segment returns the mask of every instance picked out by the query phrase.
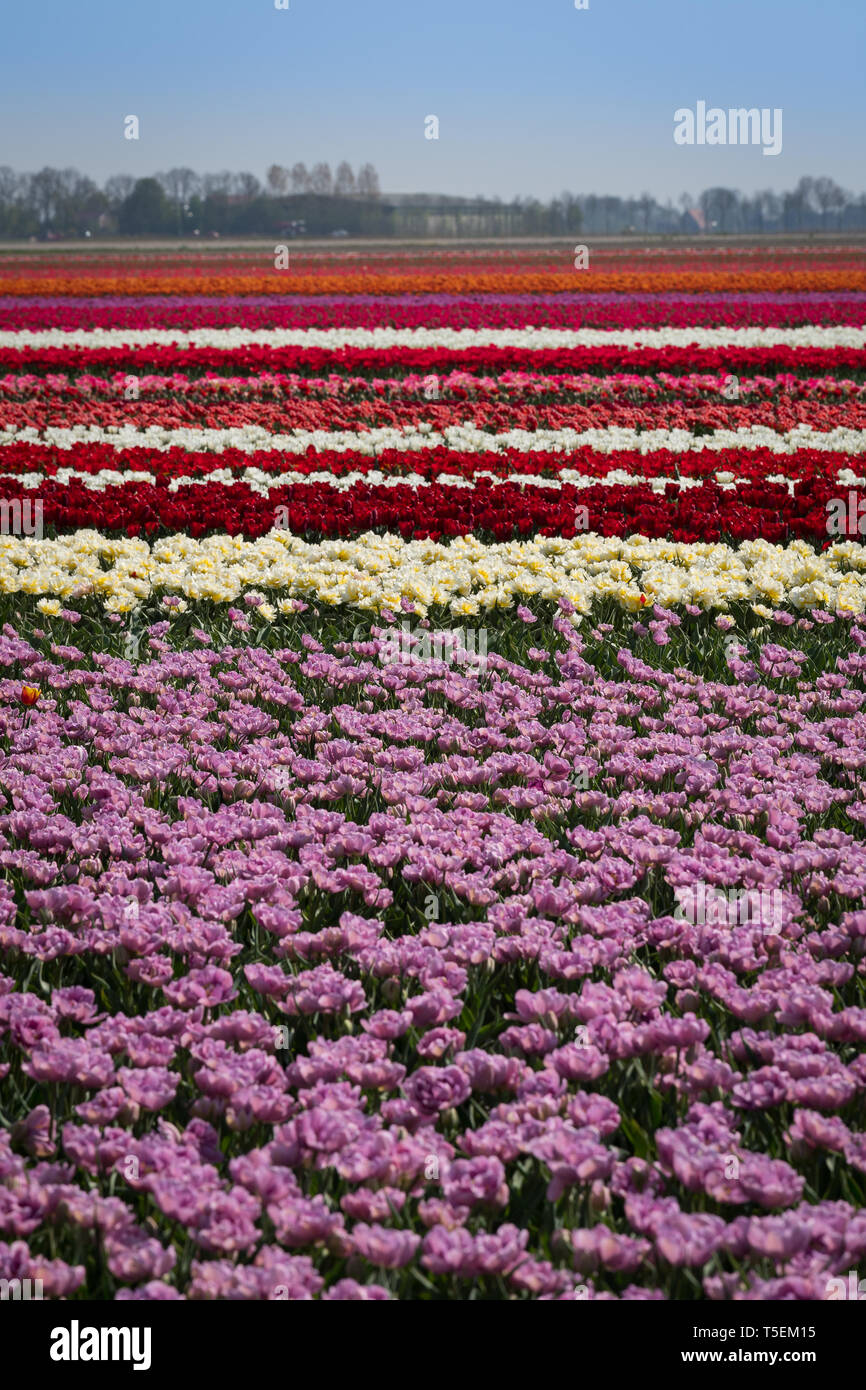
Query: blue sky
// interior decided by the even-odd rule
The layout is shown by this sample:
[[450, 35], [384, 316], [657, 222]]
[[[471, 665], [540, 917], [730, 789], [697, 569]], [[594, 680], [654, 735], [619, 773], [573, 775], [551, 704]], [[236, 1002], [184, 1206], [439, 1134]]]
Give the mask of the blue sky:
[[[9, 0], [3, 18], [3, 79], [0, 85], [0, 162], [19, 170], [72, 165], [100, 180], [113, 173], [142, 175], [180, 164], [202, 171], [249, 169], [261, 178], [270, 163], [372, 161], [387, 192], [425, 191], [546, 198], [560, 191], [636, 194], [646, 189], [662, 199], [718, 183], [748, 191], [789, 188], [804, 174], [828, 174], [856, 193], [866, 188], [863, 134], [866, 124], [866, 0], [589, 0], [589, 10], [576, 11], [573, 0], [289, 0], [289, 10], [277, 10], [271, 0]], [[673, 112], [700, 100], [711, 106], [783, 108], [783, 148], [776, 158], [755, 147], [675, 146]], [[123, 139], [123, 117], [139, 116], [140, 141]], [[424, 139], [424, 117], [439, 116], [439, 140]]]

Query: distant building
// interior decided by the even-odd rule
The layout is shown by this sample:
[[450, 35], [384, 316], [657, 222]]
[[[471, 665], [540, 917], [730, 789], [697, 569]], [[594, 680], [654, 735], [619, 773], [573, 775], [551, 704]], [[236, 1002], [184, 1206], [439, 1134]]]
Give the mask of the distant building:
[[687, 234], [703, 233], [707, 231], [706, 219], [703, 212], [698, 206], [683, 212], [681, 220], [682, 231]]

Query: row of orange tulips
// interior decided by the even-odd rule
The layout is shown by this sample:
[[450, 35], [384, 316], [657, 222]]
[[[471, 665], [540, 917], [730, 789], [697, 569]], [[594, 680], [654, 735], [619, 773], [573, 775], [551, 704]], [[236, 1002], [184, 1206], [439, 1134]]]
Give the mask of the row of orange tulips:
[[290, 266], [282, 271], [272, 268], [258, 274], [245, 272], [211, 275], [205, 270], [169, 276], [148, 273], [142, 269], [113, 275], [67, 274], [39, 277], [4, 278], [3, 289], [18, 296], [206, 295], [335, 295], [346, 294], [397, 295], [427, 293], [453, 294], [500, 293], [542, 294], [580, 292], [597, 293], [657, 293], [866, 291], [866, 268], [856, 267], [821, 270], [806, 267], [798, 270], [696, 270], [620, 272], [585, 270], [480, 273], [444, 272], [383, 273], [351, 269], [329, 275], [298, 273]]

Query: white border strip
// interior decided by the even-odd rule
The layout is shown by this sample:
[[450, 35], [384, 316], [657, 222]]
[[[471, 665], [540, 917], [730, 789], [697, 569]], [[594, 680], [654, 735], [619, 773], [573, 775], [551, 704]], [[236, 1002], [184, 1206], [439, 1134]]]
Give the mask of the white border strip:
[[215, 328], [191, 330], [158, 329], [26, 330], [0, 332], [0, 347], [21, 350], [76, 348], [89, 349], [150, 346], [201, 347], [227, 350], [255, 346], [335, 349], [350, 347], [373, 349], [410, 348], [464, 349], [484, 346], [527, 349], [563, 349], [585, 347], [685, 347], [712, 348], [735, 347], [794, 347], [863, 349], [866, 345], [866, 328], [815, 325], [791, 328], [717, 328], [695, 327], [627, 330], [534, 328], [512, 329], [383, 328], [365, 329], [271, 329]]
[[854, 454], [866, 452], [866, 431], [842, 428], [820, 433], [804, 423], [785, 433], [761, 426], [696, 435], [686, 430], [636, 430], [617, 427], [579, 431], [564, 429], [490, 433], [468, 424], [437, 432], [423, 423], [400, 429], [389, 427], [363, 431], [298, 431], [281, 435], [253, 425], [232, 429], [183, 429], [81, 426], [0, 431], [0, 447], [25, 443], [67, 449], [79, 444], [108, 444], [118, 452], [137, 447], [161, 451], [177, 448], [198, 453], [236, 449], [245, 453], [266, 450], [298, 455], [308, 450], [346, 452], [372, 456], [383, 450], [415, 451], [443, 446], [459, 452], [480, 453], [510, 449], [522, 452], [571, 452], [586, 446], [604, 454], [627, 450], [647, 454], [664, 448], [675, 453], [767, 448], [778, 454], [789, 454], [805, 448]]

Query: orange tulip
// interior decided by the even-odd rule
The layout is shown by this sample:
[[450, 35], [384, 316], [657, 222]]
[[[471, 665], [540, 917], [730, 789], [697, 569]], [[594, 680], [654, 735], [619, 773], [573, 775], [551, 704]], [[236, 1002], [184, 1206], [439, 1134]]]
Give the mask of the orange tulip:
[[34, 706], [40, 696], [40, 691], [37, 687], [29, 685], [23, 685], [20, 696], [22, 704], [28, 707]]

